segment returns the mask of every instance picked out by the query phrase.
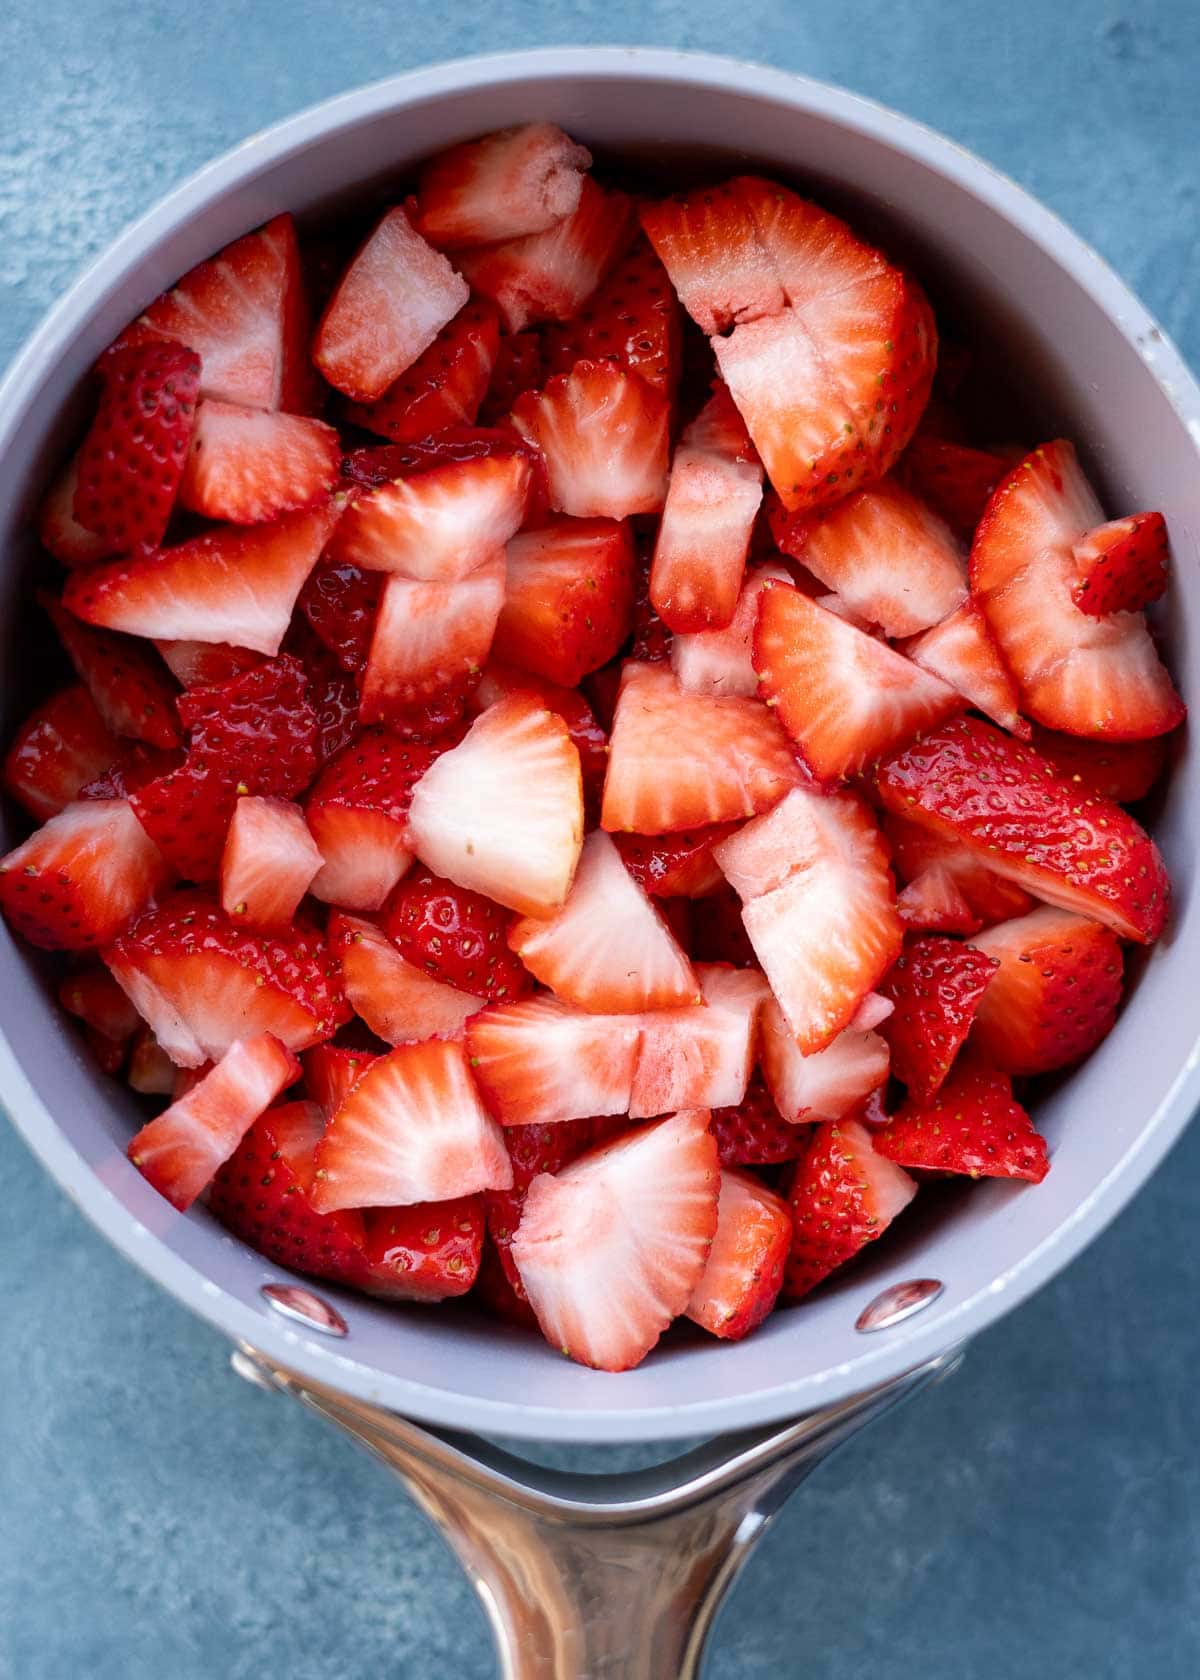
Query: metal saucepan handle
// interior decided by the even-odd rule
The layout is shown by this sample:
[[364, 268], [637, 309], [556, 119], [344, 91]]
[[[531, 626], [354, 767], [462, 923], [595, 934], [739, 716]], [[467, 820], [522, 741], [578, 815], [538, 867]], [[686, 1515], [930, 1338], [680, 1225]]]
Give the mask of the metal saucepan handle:
[[723, 1596], [766, 1526], [798, 1483], [838, 1445], [897, 1402], [954, 1368], [960, 1354], [943, 1355], [885, 1386], [787, 1424], [719, 1438], [667, 1464], [610, 1478], [551, 1471], [529, 1464], [476, 1437], [434, 1430], [296, 1376], [245, 1345], [233, 1357], [236, 1370], [264, 1386], [288, 1394], [334, 1423], [385, 1462], [397, 1474], [458, 1556], [481, 1600], [494, 1632], [502, 1680], [696, 1680], [706, 1640]]

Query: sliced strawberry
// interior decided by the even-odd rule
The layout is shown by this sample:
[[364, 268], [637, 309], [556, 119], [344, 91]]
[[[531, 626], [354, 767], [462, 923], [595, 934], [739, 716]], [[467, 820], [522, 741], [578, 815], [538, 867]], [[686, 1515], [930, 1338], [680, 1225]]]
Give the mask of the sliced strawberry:
[[979, 525], [971, 555], [971, 581], [1019, 687], [1023, 713], [1045, 726], [1076, 734], [1131, 741], [1168, 732], [1182, 720], [1185, 710], [1141, 617], [1126, 613], [1097, 619], [1080, 612], [1072, 594], [1079, 577], [1074, 547], [1102, 522], [1102, 511], [1069, 443], [1060, 440], [1037, 450], [1020, 462], [998, 486]]
[[657, 898], [700, 898], [722, 886], [724, 878], [712, 855], [714, 846], [734, 830], [734, 824], [718, 824], [692, 831], [685, 831], [658, 837], [647, 837], [635, 834], [619, 834], [615, 836], [616, 847], [630, 875], [650, 895]]
[[1019, 699], [1014, 682], [981, 609], [970, 599], [948, 617], [907, 644], [904, 653], [917, 664], [953, 687], [969, 704], [1021, 739], [1030, 739], [1030, 725], [1019, 715]]
[[858, 1120], [846, 1119], [817, 1126], [807, 1156], [798, 1164], [789, 1194], [794, 1226], [792, 1247], [785, 1277], [784, 1293], [793, 1298], [805, 1295], [878, 1236], [916, 1195], [915, 1181], [874, 1148], [879, 1133], [871, 1134]]
[[963, 706], [962, 698], [949, 685], [908, 660], [887, 645], [818, 605], [792, 586], [771, 581], [762, 592], [754, 638], [755, 663], [764, 697], [797, 745], [814, 776], [826, 782], [847, 777], [940, 722]]
[[1162, 775], [1168, 757], [1168, 740], [1162, 736], [1131, 742], [1096, 741], [1077, 736], [1063, 734], [1034, 725], [1031, 745], [1066, 777], [1074, 783], [1122, 804], [1134, 803], [1146, 796]]
[[500, 130], [442, 151], [421, 169], [418, 192], [418, 224], [424, 236], [437, 246], [451, 248], [484, 245], [544, 231], [573, 214], [578, 205], [585, 175], [592, 162], [590, 153], [552, 123], [531, 123]]
[[59, 1001], [68, 1012], [84, 1021], [87, 1026], [104, 1037], [120, 1044], [131, 1038], [141, 1025], [141, 1020], [124, 992], [104, 967], [98, 963], [73, 971], [61, 983], [58, 990]]
[[1067, 1066], [1091, 1052], [1113, 1027], [1122, 992], [1122, 951], [1112, 930], [1064, 910], [1043, 906], [1020, 918], [1000, 924], [976, 936], [977, 949], [1000, 964], [980, 1002], [972, 1030], [971, 1045], [988, 1064], [1016, 1075], [1038, 1074]]
[[791, 1214], [786, 1203], [752, 1175], [721, 1169], [717, 1227], [705, 1268], [686, 1308], [686, 1317], [726, 1341], [741, 1339], [758, 1326], [772, 1310], [781, 1287], [792, 1238]]
[[893, 1074], [905, 1084], [911, 1097], [922, 1099], [934, 1096], [948, 1077], [999, 965], [987, 950], [937, 935], [909, 942], [888, 975], [880, 983], [880, 992], [894, 1003], [894, 1012], [882, 1025], [882, 1034], [891, 1049]]
[[310, 887], [315, 897], [350, 910], [379, 910], [414, 857], [407, 835], [407, 813], [414, 785], [434, 761], [439, 749], [407, 742], [381, 729], [365, 730], [325, 768], [306, 801], [307, 823], [325, 863]]
[[447, 427], [474, 424], [493, 373], [500, 341], [497, 312], [489, 300], [470, 300], [439, 332], [427, 349], [373, 404], [349, 404], [346, 417], [354, 424], [400, 443], [419, 441]]
[[734, 324], [780, 313], [787, 302], [777, 271], [757, 237], [742, 179], [731, 181], [639, 207], [642, 226], [667, 270], [670, 280], [685, 309], [706, 336], [726, 333]]
[[328, 382], [356, 402], [373, 403], [387, 391], [430, 345], [438, 333], [468, 301], [469, 287], [452, 265], [414, 230], [403, 207], [397, 206], [386, 212], [341, 278], [317, 326], [312, 359]]
[[1107, 923], [1123, 937], [1150, 944], [1162, 930], [1168, 911], [1171, 884], [1155, 844], [1136, 821], [1112, 801], [1082, 791], [1033, 750], [974, 718], [954, 720], [882, 763], [874, 781], [884, 806], [942, 835], [961, 840], [989, 868], [1047, 901]]
[[1139, 612], [1161, 596], [1167, 588], [1168, 536], [1163, 514], [1150, 512], [1130, 516], [1096, 527], [1073, 546], [1073, 557], [1080, 577], [1071, 595], [1079, 610], [1098, 619], [1118, 612]]
[[224, 682], [263, 663], [265, 657], [258, 652], [225, 644], [163, 639], [155, 642], [155, 646], [171, 673], [185, 689]]
[[353, 1047], [326, 1042], [315, 1046], [304, 1052], [301, 1058], [306, 1089], [327, 1121], [358, 1078], [376, 1058], [376, 1054]]
[[531, 988], [529, 979], [517, 957], [508, 949], [507, 936], [513, 916], [487, 897], [420, 869], [410, 873], [392, 896], [383, 924], [388, 937], [409, 962], [442, 983], [494, 1003], [512, 1000]]
[[758, 677], [753, 661], [753, 636], [759, 613], [761, 592], [768, 580], [791, 583], [791, 575], [784, 566], [774, 561], [748, 567], [732, 618], [725, 629], [703, 630], [694, 634], [677, 634], [671, 639], [670, 661], [680, 686], [687, 691], [721, 697], [758, 695]]
[[512, 1185], [512, 1168], [499, 1129], [481, 1105], [460, 1046], [433, 1040], [394, 1049], [371, 1064], [355, 1083], [335, 1113], [317, 1149], [312, 1203], [322, 1213], [348, 1207], [375, 1207], [444, 1200], [489, 1189], [506, 1189]]
[[208, 399], [200, 404], [179, 492], [180, 505], [207, 518], [249, 524], [264, 522], [314, 503], [333, 487], [337, 479], [341, 450], [336, 431], [318, 420], [279, 412], [270, 412]]
[[339, 959], [345, 995], [359, 1017], [380, 1038], [392, 1045], [415, 1043], [434, 1037], [453, 1038], [460, 1036], [464, 1021], [483, 1006], [483, 999], [431, 977], [406, 959], [384, 932], [371, 923], [339, 913], [331, 917], [327, 935], [331, 952]]
[[906, 929], [947, 934], [972, 934], [980, 928], [983, 920], [971, 908], [958, 885], [953, 871], [940, 864], [934, 864], [919, 871], [897, 895], [897, 910]]
[[68, 570], [109, 558], [115, 551], [115, 545], [83, 527], [74, 516], [74, 501], [78, 480], [79, 458], [76, 454], [61, 472], [46, 495], [38, 514], [38, 537], [44, 548]]
[[640, 1034], [640, 1017], [589, 1014], [545, 995], [486, 1009], [467, 1022], [466, 1041], [472, 1072], [490, 1110], [504, 1127], [559, 1123], [574, 1119], [627, 1113]]
[[[529, 1185], [538, 1174], [558, 1172], [586, 1150], [605, 1139], [604, 1122], [589, 1117], [547, 1125], [520, 1125], [507, 1128], [503, 1134], [513, 1169], [513, 1187], [507, 1191], [487, 1191], [482, 1198], [486, 1210], [487, 1226], [501, 1278], [505, 1283], [506, 1306], [514, 1310], [519, 1321], [537, 1325], [511, 1255], [512, 1239], [518, 1226]], [[485, 1289], [489, 1297], [498, 1291], [486, 1285], [494, 1280], [485, 1280]], [[613, 1123], [627, 1130], [625, 1123], [619, 1119]]]
[[252, 927], [271, 927], [290, 923], [315, 874], [322, 868], [322, 856], [312, 838], [299, 807], [286, 800], [245, 795], [237, 800], [226, 837], [220, 881], [222, 907], [234, 921], [242, 921]]
[[184, 755], [177, 749], [163, 749], [149, 746], [142, 742], [126, 742], [106, 770], [85, 785], [78, 796], [82, 799], [130, 799], [148, 784], [180, 767]]
[[572, 213], [543, 231], [457, 254], [456, 261], [473, 289], [496, 302], [505, 331], [514, 334], [539, 321], [567, 321], [576, 315], [627, 249], [637, 231], [632, 202], [625, 194], [600, 188], [590, 176], [583, 179], [578, 204]]
[[515, 403], [510, 420], [517, 432], [540, 450], [546, 465], [550, 504], [556, 510], [581, 518], [620, 518], [662, 510], [668, 487], [670, 409], [667, 399], [637, 376], [603, 361], [581, 361], [569, 373], [552, 378], [540, 392], [523, 394]]
[[669, 1113], [680, 1107], [727, 1108], [743, 1101], [754, 1062], [760, 1014], [770, 992], [761, 974], [755, 969], [739, 970], [710, 964], [696, 969], [703, 1002], [678, 1008], [654, 1010], [643, 1014], [629, 1103], [629, 1115], [636, 1120]]
[[367, 1292], [388, 1300], [434, 1302], [461, 1296], [474, 1286], [479, 1270], [485, 1233], [484, 1210], [479, 1196], [466, 1196], [449, 1200], [396, 1207], [369, 1208], [363, 1212], [370, 1277], [365, 1286]]
[[269, 1031], [296, 1052], [327, 1039], [349, 1016], [322, 937], [304, 923], [267, 935], [236, 926], [209, 896], [197, 891], [176, 893], [143, 914], [103, 954], [105, 962], [173, 1061], [191, 1069], [220, 1057], [237, 1040]]
[[149, 1028], [143, 1027], [134, 1038], [130, 1051], [126, 1079], [131, 1088], [143, 1095], [162, 1096], [173, 1096], [177, 1069], [160, 1045]]
[[[900, 880], [914, 884], [930, 870], [939, 870], [949, 877], [956, 892], [968, 909], [973, 924], [960, 930], [966, 932], [1023, 914], [1033, 906], [1034, 898], [1012, 880], [999, 876], [983, 863], [981, 854], [949, 835], [938, 834], [907, 818], [887, 812], [882, 822]], [[955, 928], [942, 928], [943, 932], [954, 932]]]
[[186, 1210], [236, 1149], [256, 1119], [299, 1074], [299, 1065], [285, 1046], [267, 1032], [232, 1045], [210, 1072], [162, 1114], [142, 1128], [128, 1145], [128, 1157], [148, 1181], [180, 1211]]
[[39, 597], [79, 678], [86, 684], [104, 722], [113, 733], [146, 741], [163, 748], [177, 745], [179, 738], [172, 684], [152, 651], [129, 639], [81, 624], [62, 604], [47, 596]]
[[720, 1162], [724, 1167], [773, 1165], [796, 1159], [806, 1151], [811, 1136], [808, 1126], [792, 1124], [782, 1119], [771, 1096], [756, 1075], [751, 1081], [741, 1105], [712, 1110], [711, 1129], [717, 1141]]
[[168, 879], [169, 870], [156, 846], [141, 828], [127, 800], [96, 800], [72, 802], [0, 861], [0, 908], [14, 929], [30, 943], [45, 949], [83, 950], [107, 943]]
[[682, 353], [680, 309], [666, 272], [649, 244], [641, 238], [578, 312], [565, 323], [548, 326], [543, 333], [546, 375], [568, 373], [579, 360], [608, 361], [639, 376], [671, 399], [678, 383]]
[[346, 672], [358, 673], [366, 664], [384, 578], [380, 573], [322, 559], [310, 574], [296, 603], [315, 634]]
[[865, 620], [880, 626], [889, 637], [906, 637], [940, 623], [966, 600], [966, 565], [958, 540], [943, 521], [892, 476], [848, 496], [822, 514], [790, 516], [776, 499], [769, 506], [770, 523], [778, 548], [802, 562], [807, 570]]
[[497, 657], [571, 689], [586, 675], [611, 659], [628, 637], [632, 625], [635, 560], [629, 526], [607, 519], [565, 520], [517, 536], [508, 544], [506, 596], [497, 625], [494, 646]]
[[702, 962], [727, 963], [739, 969], [754, 966], [756, 959], [742, 921], [740, 900], [732, 888], [723, 884], [718, 890], [689, 904], [691, 951], [695, 959]]
[[166, 531], [183, 475], [196, 418], [201, 366], [198, 354], [182, 345], [151, 342], [114, 346], [99, 361], [102, 387], [98, 409], [79, 451], [73, 513], [78, 522], [117, 552], [157, 547]]
[[826, 1047], [850, 1022], [864, 997], [873, 989], [900, 950], [901, 930], [886, 852], [872, 812], [853, 794], [824, 796], [797, 788], [768, 815], [750, 823], [716, 848], [717, 861], [744, 903], [743, 919], [750, 941], [799, 1045], [807, 1056]]
[[[579, 753], [587, 821], [594, 821], [597, 814], [608, 760], [608, 738], [582, 692], [547, 681], [523, 669], [518, 669], [491, 659], [486, 667], [469, 703], [469, 709], [483, 711], [505, 696], [519, 692], [531, 694], [548, 710], [557, 714], [567, 727], [570, 738]], [[499, 637], [504, 615], [503, 608], [496, 641]]]
[[970, 542], [988, 501], [996, 486], [1009, 470], [1010, 463], [1004, 456], [968, 447], [927, 431], [924, 424], [910, 443], [897, 469], [907, 486], [943, 519], [963, 542]]
[[629, 663], [626, 667], [613, 727], [601, 820], [605, 830], [655, 835], [744, 818], [769, 808], [804, 777], [785, 737], [771, 713], [757, 700], [684, 694], [669, 669], [657, 665]]
[[777, 1002], [769, 998], [762, 1013], [760, 1057], [763, 1075], [777, 1112], [789, 1123], [840, 1119], [858, 1109], [871, 1093], [885, 1084], [889, 1069], [889, 1049], [885, 1038], [872, 1028], [862, 1028], [854, 1020], [823, 1049], [807, 1055], [801, 1051]]
[[932, 1098], [910, 1097], [887, 1125], [873, 1132], [873, 1142], [879, 1154], [908, 1168], [989, 1177], [1018, 1178], [1040, 1183], [1049, 1170], [1045, 1141], [1036, 1131], [1027, 1113], [1012, 1097], [1011, 1080], [1007, 1075], [964, 1059]]
[[543, 382], [542, 340], [536, 331], [509, 333], [500, 337], [490, 381], [479, 409], [478, 420], [482, 426], [491, 426], [506, 418], [518, 397], [527, 391], [536, 390]]
[[119, 744], [108, 729], [88, 689], [80, 683], [60, 690], [29, 714], [18, 730], [4, 760], [3, 779], [5, 788], [40, 822], [52, 817], [77, 798], [84, 787], [109, 768], [120, 752]]
[[526, 915], [549, 915], [565, 902], [582, 844], [582, 791], [578, 756], [561, 719], [539, 705], [528, 694], [515, 694], [497, 702], [474, 722], [463, 741], [438, 759], [415, 786], [408, 823], [417, 854], [429, 869]]
[[610, 1371], [632, 1368], [652, 1348], [673, 1318], [686, 1309], [702, 1274], [716, 1229], [719, 1176], [715, 1143], [707, 1128], [706, 1112], [683, 1113], [593, 1150], [555, 1176], [541, 1175], [531, 1184], [512, 1248], [513, 1259], [547, 1341], [582, 1363]]
[[322, 767], [332, 761], [357, 735], [359, 727], [359, 693], [353, 675], [344, 670], [329, 651], [310, 630], [306, 620], [297, 618], [293, 622], [285, 642], [285, 648], [299, 659], [304, 669], [308, 687], [308, 698], [317, 720], [316, 753], [318, 766]]

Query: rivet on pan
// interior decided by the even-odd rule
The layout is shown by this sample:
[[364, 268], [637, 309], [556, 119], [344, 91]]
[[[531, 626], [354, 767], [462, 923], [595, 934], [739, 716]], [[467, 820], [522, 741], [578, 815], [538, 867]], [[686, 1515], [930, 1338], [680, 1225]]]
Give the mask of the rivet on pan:
[[928, 1306], [942, 1294], [945, 1285], [939, 1280], [931, 1277], [909, 1280], [890, 1286], [882, 1291], [863, 1308], [855, 1322], [855, 1328], [862, 1333], [869, 1333], [892, 1327]]
[[271, 1307], [285, 1317], [299, 1322], [322, 1333], [335, 1337], [345, 1337], [348, 1333], [348, 1327], [342, 1315], [330, 1304], [318, 1295], [300, 1286], [271, 1283], [262, 1286], [261, 1293]]

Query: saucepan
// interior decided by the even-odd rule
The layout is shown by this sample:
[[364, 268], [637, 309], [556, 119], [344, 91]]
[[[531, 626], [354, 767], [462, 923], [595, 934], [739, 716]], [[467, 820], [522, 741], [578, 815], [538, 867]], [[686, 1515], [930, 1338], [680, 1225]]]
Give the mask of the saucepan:
[[[1115, 1216], [1162, 1159], [1200, 1099], [1194, 977], [1200, 969], [1200, 911], [1194, 890], [1200, 766], [1185, 745], [1152, 821], [1177, 889], [1171, 929], [1138, 972], [1118, 1027], [1081, 1069], [1039, 1098], [1037, 1120], [1052, 1146], [1053, 1172], [1037, 1189], [996, 1181], [919, 1201], [878, 1253], [738, 1345], [670, 1338], [639, 1370], [615, 1377], [568, 1364], [537, 1338], [462, 1311], [403, 1311], [306, 1285], [227, 1236], [200, 1207], [181, 1217], [125, 1161], [134, 1103], [92, 1069], [63, 1023], [37, 960], [0, 931], [0, 1099], [49, 1171], [117, 1248], [231, 1339], [239, 1372], [319, 1410], [394, 1466], [463, 1559], [496, 1629], [504, 1674], [537, 1680], [695, 1675], [715, 1604], [773, 1511], [822, 1454], [883, 1408], [950, 1368], [963, 1344], [1065, 1266]], [[27, 524], [69, 431], [88, 368], [124, 323], [193, 263], [282, 210], [316, 215], [455, 140], [532, 117], [554, 120], [605, 158], [702, 176], [737, 166], [772, 173], [854, 214], [898, 247], [1009, 378], [1041, 436], [1072, 436], [1112, 509], [1163, 508], [1173, 533], [1177, 566], [1158, 624], [1184, 696], [1200, 695], [1200, 391], [1147, 312], [1083, 242], [1003, 176], [929, 129], [834, 88], [732, 60], [661, 51], [611, 48], [532, 51], [436, 66], [343, 96], [258, 135], [192, 178], [129, 230], [63, 299], [23, 351], [0, 391], [0, 622], [8, 627], [3, 701], [16, 718], [29, 650], [20, 630], [36, 582]], [[488, 1443], [490, 1436], [584, 1443], [710, 1439], [671, 1463], [618, 1479], [546, 1472]]]

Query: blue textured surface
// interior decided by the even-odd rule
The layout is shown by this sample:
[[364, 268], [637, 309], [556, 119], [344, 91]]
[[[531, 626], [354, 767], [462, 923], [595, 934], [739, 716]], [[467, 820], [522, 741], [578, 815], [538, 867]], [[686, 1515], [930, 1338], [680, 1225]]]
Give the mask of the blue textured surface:
[[[1200, 238], [1195, 161], [1200, 152], [1200, 39], [1193, 0], [1114, 3], [850, 0], [825, 6], [678, 0], [488, 4], [485, 39], [475, 9], [356, 0], [141, 0], [12, 0], [0, 17], [0, 364], [87, 258], [173, 183], [255, 127], [368, 78], [477, 48], [622, 40], [724, 51], [837, 81], [929, 121], [1004, 168], [1072, 222], [1134, 284], [1195, 365], [1200, 359]], [[484, 1622], [442, 1547], [378, 1469], [314, 1420], [232, 1380], [225, 1344], [124, 1264], [77, 1216], [9, 1133], [0, 1134], [0, 1680], [244, 1680], [270, 1671], [301, 1680], [492, 1673]], [[931, 1680], [1181, 1680], [1200, 1673], [1200, 1458], [1195, 1378], [1200, 1362], [1194, 1229], [1200, 1190], [1200, 1127], [1193, 1130], [1138, 1202], [1063, 1279], [976, 1343], [955, 1381], [870, 1432], [824, 1469], [784, 1514], [729, 1603], [711, 1672], [720, 1680], [799, 1674], [829, 1680], [882, 1672]]]

